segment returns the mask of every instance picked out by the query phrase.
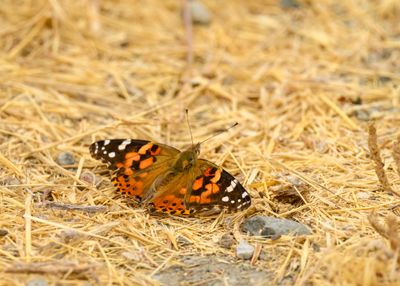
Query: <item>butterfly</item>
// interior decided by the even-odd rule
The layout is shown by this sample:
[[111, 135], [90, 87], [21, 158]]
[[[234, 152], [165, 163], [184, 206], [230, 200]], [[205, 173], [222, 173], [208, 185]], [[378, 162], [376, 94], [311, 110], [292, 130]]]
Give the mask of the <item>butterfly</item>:
[[209, 161], [197, 158], [200, 152], [200, 143], [193, 145], [183, 152], [170, 146], [145, 140], [127, 139], [112, 139], [94, 142], [89, 148], [92, 157], [108, 164], [110, 169], [113, 170], [112, 181], [118, 191], [146, 206], [152, 211], [177, 215], [190, 215], [195, 213], [212, 214], [220, 212], [224, 209], [231, 211], [241, 211], [251, 206], [251, 199], [249, 194], [237, 179], [220, 167]]

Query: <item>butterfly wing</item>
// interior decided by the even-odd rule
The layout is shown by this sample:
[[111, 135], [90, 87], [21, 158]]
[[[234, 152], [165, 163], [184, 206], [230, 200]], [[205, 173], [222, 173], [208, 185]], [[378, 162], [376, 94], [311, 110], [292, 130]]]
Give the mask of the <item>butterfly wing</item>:
[[153, 191], [149, 192], [153, 195], [145, 199], [145, 201], [152, 211], [160, 212], [175, 215], [188, 215], [194, 213], [195, 209], [188, 209], [185, 204], [185, 198], [188, 188], [191, 182], [190, 178], [191, 178], [190, 174], [183, 172], [178, 172], [170, 171], [161, 176], [160, 175], [152, 185]]
[[172, 171], [158, 178], [153, 185], [153, 191], [151, 192], [154, 196], [148, 200], [150, 206], [154, 211], [178, 215], [186, 215], [196, 213], [211, 214], [219, 212], [223, 209], [228, 209], [228, 211], [238, 211], [243, 210], [249, 207], [251, 203], [251, 199], [249, 194], [239, 182], [230, 174], [209, 161], [198, 159], [195, 165], [187, 172], [176, 173]]
[[172, 147], [144, 140], [120, 139], [113, 139], [111, 140], [104, 140], [95, 142], [89, 147], [92, 157], [108, 164], [110, 169], [114, 171], [112, 180], [114, 184], [121, 193], [133, 196], [136, 200], [140, 201], [144, 195], [151, 187], [156, 178], [167, 171], [173, 163], [180, 151]]
[[239, 211], [248, 208], [251, 204], [251, 199], [249, 194], [243, 186], [230, 174], [221, 168], [211, 162], [202, 159], [198, 159], [193, 169], [194, 178], [186, 196], [186, 204], [189, 209], [193, 209], [197, 212], [206, 212], [213, 209], [228, 209], [228, 211]]

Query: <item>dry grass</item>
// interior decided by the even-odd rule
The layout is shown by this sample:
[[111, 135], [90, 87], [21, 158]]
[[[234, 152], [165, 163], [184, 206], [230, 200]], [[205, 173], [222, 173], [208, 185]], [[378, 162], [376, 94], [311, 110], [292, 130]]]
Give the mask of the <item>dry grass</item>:
[[[188, 37], [181, 18], [182, 1], [44, 0], [2, 0], [0, 4], [0, 217], [0, 285], [21, 285], [38, 275], [57, 285], [79, 285], [88, 280], [94, 285], [155, 285], [154, 275], [177, 262], [185, 255], [216, 255], [220, 257], [234, 257], [236, 252], [219, 247], [218, 241], [223, 234], [233, 231], [236, 240], [245, 239], [257, 247], [257, 256], [267, 252], [269, 259], [251, 260], [256, 268], [272, 270], [275, 284], [302, 285], [308, 282], [315, 285], [398, 285], [400, 281], [397, 251], [368, 222], [370, 212], [387, 217], [400, 202], [399, 198], [381, 188], [368, 149], [368, 120], [374, 120], [377, 131], [377, 143], [388, 183], [395, 193], [399, 192], [398, 161], [398, 127], [400, 123], [399, 70], [400, 47], [399, 30], [400, 3], [395, 0], [303, 1], [300, 9], [282, 9], [277, 1], [248, 0], [203, 1], [213, 14], [212, 25], [193, 27], [193, 63], [188, 65]], [[202, 156], [220, 164], [239, 178], [253, 195], [253, 206], [246, 213], [205, 218], [156, 217], [142, 209], [129, 206], [127, 201], [114, 193], [103, 167], [88, 156], [88, 145], [96, 139], [125, 137], [150, 139], [183, 148], [191, 142], [184, 119], [184, 109], [189, 107], [195, 140], [204, 139], [214, 131], [237, 121], [239, 126], [202, 146]], [[238, 231], [241, 220], [255, 213], [291, 218], [310, 226], [314, 234], [304, 238], [283, 237], [272, 241], [247, 237]], [[274, 193], [289, 174], [303, 181], [296, 204], [280, 201]], [[63, 167], [54, 162], [58, 152], [73, 152], [76, 165]], [[80, 174], [89, 169], [105, 179], [96, 185], [81, 179]], [[398, 229], [381, 227], [389, 240]], [[99, 205], [99, 211], [81, 211]]]

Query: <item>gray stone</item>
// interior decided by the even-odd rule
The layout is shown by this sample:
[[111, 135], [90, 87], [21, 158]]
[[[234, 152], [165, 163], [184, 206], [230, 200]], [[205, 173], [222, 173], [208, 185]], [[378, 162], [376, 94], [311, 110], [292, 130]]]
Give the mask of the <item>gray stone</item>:
[[238, 245], [236, 250], [236, 254], [238, 258], [244, 259], [247, 260], [252, 258], [254, 251], [254, 247], [243, 240], [241, 240]]
[[281, 0], [280, 2], [280, 6], [285, 9], [296, 9], [300, 8], [300, 5], [298, 1], [294, 0]]
[[286, 219], [283, 219], [258, 215], [245, 220], [241, 226], [242, 231], [254, 236], [275, 237], [282, 235], [306, 235], [311, 234], [310, 229], [304, 225], [294, 221]]
[[48, 284], [47, 280], [46, 280], [42, 278], [35, 278], [37, 279], [32, 279], [27, 282], [26, 285], [27, 286], [47, 286]]
[[192, 22], [195, 24], [208, 25], [211, 21], [211, 15], [207, 8], [204, 6], [202, 2], [195, 0], [190, 0], [192, 1], [188, 1], [188, 4], [191, 12]]
[[72, 165], [76, 162], [75, 161], [73, 154], [69, 152], [62, 152], [58, 154], [56, 160], [57, 163], [62, 166], [67, 165]]
[[221, 247], [228, 249], [230, 249], [235, 242], [235, 240], [232, 234], [230, 233], [225, 233], [220, 239], [218, 243]]
[[97, 186], [99, 185], [102, 179], [100, 179], [102, 178], [95, 175], [95, 174], [87, 170], [83, 170], [80, 176], [80, 180], [84, 181], [90, 184]]
[[287, 175], [289, 176], [286, 176], [287, 181], [293, 185], [297, 187], [301, 186], [303, 183], [298, 177], [291, 175]]
[[358, 110], [354, 112], [356, 113], [355, 114], [358, 120], [363, 121], [369, 121], [370, 119], [370, 115], [368, 111], [364, 110]]
[[363, 200], [367, 200], [367, 199], [371, 198], [371, 195], [367, 192], [358, 192], [356, 195], [357, 199]]

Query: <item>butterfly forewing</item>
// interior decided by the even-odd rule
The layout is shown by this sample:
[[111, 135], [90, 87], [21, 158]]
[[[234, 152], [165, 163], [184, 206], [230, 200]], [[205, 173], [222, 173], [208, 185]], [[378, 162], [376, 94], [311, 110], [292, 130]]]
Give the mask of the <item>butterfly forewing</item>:
[[144, 140], [120, 139], [114, 139], [110, 140], [104, 140], [93, 143], [90, 147], [90, 152], [93, 157], [102, 161], [108, 164], [110, 169], [115, 170], [112, 179], [113, 183], [117, 188], [121, 192], [129, 195], [140, 201], [146, 191], [150, 189], [154, 180], [161, 174], [168, 170], [179, 152], [177, 149], [164, 145]]

